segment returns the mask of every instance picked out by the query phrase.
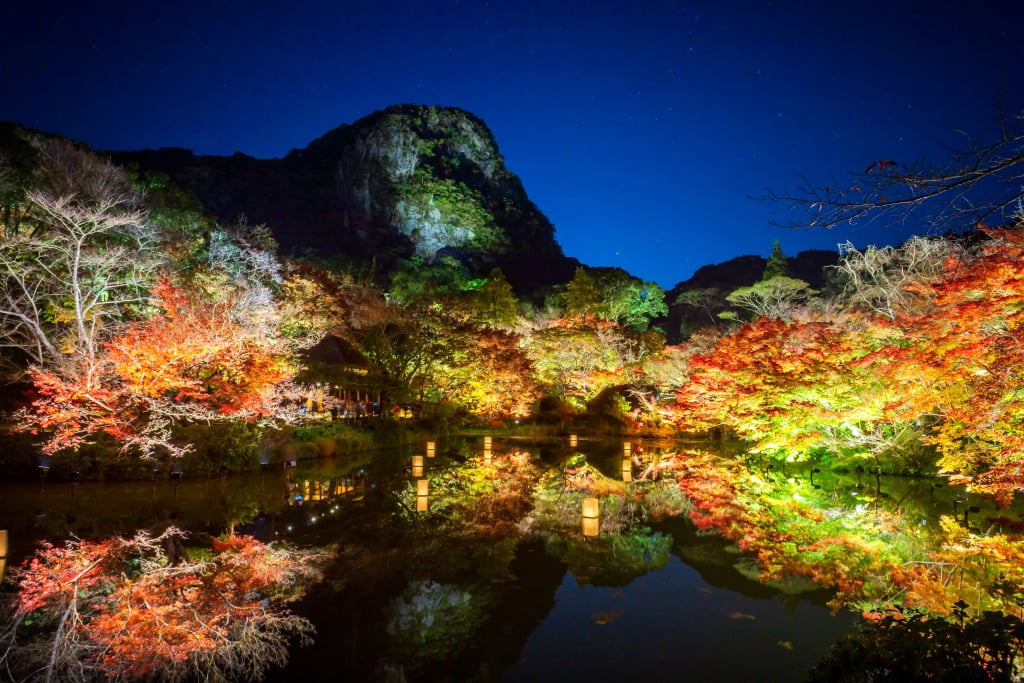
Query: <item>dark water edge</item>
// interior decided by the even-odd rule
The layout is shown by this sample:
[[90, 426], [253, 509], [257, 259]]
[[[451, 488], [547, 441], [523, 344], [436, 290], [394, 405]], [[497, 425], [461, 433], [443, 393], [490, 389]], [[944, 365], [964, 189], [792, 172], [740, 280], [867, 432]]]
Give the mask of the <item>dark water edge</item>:
[[[320, 632], [313, 647], [295, 651], [292, 662], [283, 670], [273, 672], [268, 681], [322, 680], [327, 681], [493, 681], [524, 682], [589, 680], [700, 681], [800, 681], [837, 639], [854, 630], [859, 617], [844, 611], [833, 616], [824, 603], [829, 594], [820, 591], [798, 596], [781, 594], [734, 573], [728, 580], [735, 585], [747, 584], [747, 593], [709, 582], [701, 572], [674, 554], [665, 568], [642, 576], [621, 587], [592, 586], [566, 570], [564, 565], [548, 556], [539, 542], [522, 543], [512, 566], [516, 584], [508, 587], [473, 640], [459, 655], [439, 661], [413, 647], [400, 651], [389, 645], [378, 615], [389, 595], [354, 593], [334, 599], [316, 595], [296, 609], [316, 622]], [[728, 576], [725, 567], [704, 567], [710, 575]]]

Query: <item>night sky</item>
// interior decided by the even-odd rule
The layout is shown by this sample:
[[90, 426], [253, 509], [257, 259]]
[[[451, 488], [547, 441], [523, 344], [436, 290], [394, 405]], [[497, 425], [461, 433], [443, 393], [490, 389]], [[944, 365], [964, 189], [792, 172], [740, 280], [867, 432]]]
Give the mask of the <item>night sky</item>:
[[899, 241], [918, 228], [790, 231], [770, 225], [786, 218], [781, 205], [748, 200], [768, 188], [792, 189], [802, 173], [825, 184], [882, 158], [903, 162], [945, 159], [944, 145], [963, 141], [956, 130], [979, 136], [995, 134], [999, 109], [1018, 116], [1024, 111], [1024, 2], [671, 2], [389, 0], [313, 2], [135, 2], [21, 2], [3, 12], [5, 26], [0, 44], [0, 118], [83, 141], [96, 149], [120, 150], [179, 146], [204, 154], [280, 157], [336, 127], [397, 102], [457, 106], [473, 112], [489, 124], [511, 171], [520, 176], [531, 198], [552, 221], [565, 253], [593, 266], [615, 265], [669, 288], [701, 266], [750, 253], [767, 254], [776, 238], [789, 255], [851, 239], [858, 247]]

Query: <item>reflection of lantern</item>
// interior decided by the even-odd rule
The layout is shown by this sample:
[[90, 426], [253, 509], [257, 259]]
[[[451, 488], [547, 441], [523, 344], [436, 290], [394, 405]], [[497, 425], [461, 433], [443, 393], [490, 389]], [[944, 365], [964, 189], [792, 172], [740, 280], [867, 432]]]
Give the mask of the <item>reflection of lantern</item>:
[[584, 537], [596, 537], [599, 532], [599, 500], [596, 498], [584, 498], [582, 502], [582, 529]]
[[623, 444], [623, 457], [631, 457], [631, 442], [625, 441]]
[[488, 447], [483, 450], [483, 459], [485, 465], [490, 465], [492, 462], [492, 450]]
[[569, 437], [569, 443], [570, 447], [576, 447], [578, 442], [578, 439], [576, 434], [571, 434]]
[[417, 481], [416, 508], [418, 512], [427, 512], [428, 508], [428, 491], [429, 485], [427, 479], [421, 479]]
[[630, 458], [624, 458], [622, 462], [622, 482], [632, 482], [632, 462]]
[[435, 457], [435, 442], [429, 440], [426, 444], [426, 457]]
[[420, 455], [412, 456], [412, 471], [411, 473], [413, 477], [418, 478], [422, 477], [424, 472], [424, 457]]
[[490, 436], [485, 436], [484, 439], [483, 446], [485, 450], [490, 450], [492, 447], [492, 437]]

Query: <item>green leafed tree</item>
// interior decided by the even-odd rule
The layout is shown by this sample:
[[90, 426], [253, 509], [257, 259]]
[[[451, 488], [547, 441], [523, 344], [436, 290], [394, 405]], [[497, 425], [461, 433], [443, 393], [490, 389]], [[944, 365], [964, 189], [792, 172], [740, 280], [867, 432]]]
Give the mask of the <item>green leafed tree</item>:
[[[733, 291], [726, 298], [731, 304], [751, 312], [754, 318], [765, 317], [779, 319], [789, 319], [795, 310], [816, 293], [806, 281], [784, 276], [779, 276], [765, 280], [748, 287], [743, 287]], [[725, 313], [722, 317], [729, 317]]]
[[762, 280], [766, 281], [776, 277], [784, 276], [790, 277], [788, 258], [783, 252], [779, 241], [775, 240], [770, 254], [767, 261]]
[[645, 282], [620, 268], [600, 268], [593, 271], [594, 282], [601, 298], [601, 306], [599, 314], [602, 318], [627, 326], [638, 332], [646, 330], [651, 319], [667, 315], [668, 310], [664, 300], [664, 290], [654, 282]]
[[514, 326], [517, 319], [518, 302], [511, 286], [499, 268], [495, 268], [490, 271], [487, 280], [476, 293], [476, 306], [482, 321], [493, 327], [505, 328]]
[[600, 312], [602, 301], [601, 294], [591, 276], [583, 266], [578, 266], [572, 280], [566, 285], [564, 296], [566, 313], [579, 316], [584, 319], [587, 314], [596, 314]]

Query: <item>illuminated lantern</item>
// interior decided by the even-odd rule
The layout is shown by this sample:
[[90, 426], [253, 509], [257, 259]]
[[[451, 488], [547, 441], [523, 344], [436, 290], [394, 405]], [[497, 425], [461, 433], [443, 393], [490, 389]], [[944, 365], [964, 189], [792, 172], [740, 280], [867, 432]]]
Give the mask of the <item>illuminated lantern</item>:
[[424, 479], [417, 480], [417, 485], [416, 508], [417, 512], [428, 512], [428, 480]]
[[632, 482], [632, 462], [630, 458], [624, 458], [622, 462], [622, 482]]
[[582, 502], [582, 529], [584, 537], [594, 537], [598, 536], [599, 530], [599, 499], [590, 497], [592, 498], [584, 498]]
[[483, 453], [484, 465], [492, 465], [492, 452], [489, 447], [484, 449]]
[[426, 457], [435, 457], [435, 450], [436, 452], [435, 442], [429, 440], [426, 444]]
[[424, 457], [420, 455], [412, 456], [412, 471], [411, 473], [413, 477], [418, 478], [423, 477], [424, 471]]
[[485, 450], [490, 450], [492, 447], [492, 437], [488, 436], [485, 436], [483, 446]]
[[623, 457], [631, 457], [631, 442], [625, 441], [623, 444]]
[[576, 447], [578, 443], [578, 439], [576, 434], [571, 434], [569, 437], [569, 443], [570, 447]]
[[6, 558], [8, 549], [8, 530], [0, 530], [0, 558]]

